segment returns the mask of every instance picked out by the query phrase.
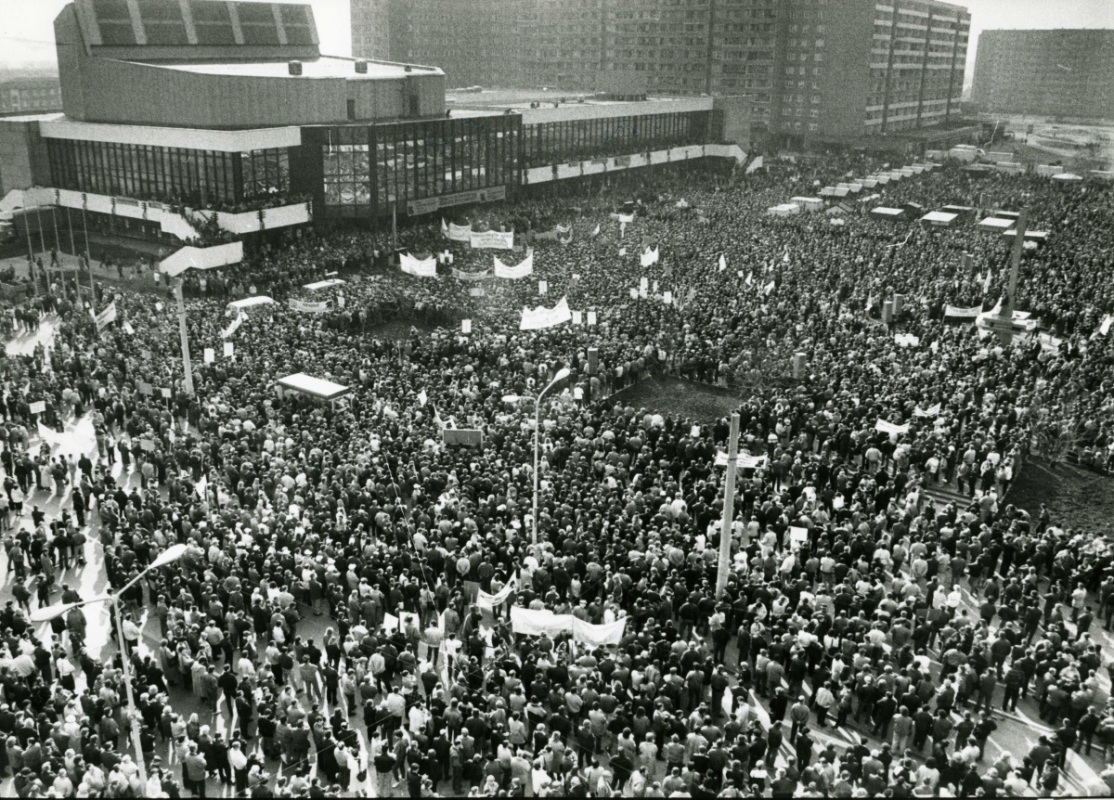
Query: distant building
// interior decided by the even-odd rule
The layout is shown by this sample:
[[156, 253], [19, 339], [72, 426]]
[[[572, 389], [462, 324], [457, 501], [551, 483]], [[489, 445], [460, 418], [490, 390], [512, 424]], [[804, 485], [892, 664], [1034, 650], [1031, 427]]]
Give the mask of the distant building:
[[615, 3], [603, 0], [352, 0], [354, 53], [370, 52], [374, 45], [361, 20], [386, 1], [390, 59], [441, 66], [451, 87], [474, 85], [556, 89], [584, 93], [741, 96], [749, 99], [749, 117], [756, 128], [791, 139], [849, 139], [942, 126], [958, 116], [970, 26], [970, 13], [956, 5], [930, 0], [631, 0]]
[[54, 111], [60, 111], [62, 106], [60, 82], [57, 77], [27, 77], [4, 79], [0, 80], [0, 115], [14, 115]]
[[990, 30], [982, 32], [979, 39], [972, 94], [972, 100], [981, 110], [989, 112], [1077, 118], [1114, 118], [1114, 30], [1080, 29], [1076, 30]]

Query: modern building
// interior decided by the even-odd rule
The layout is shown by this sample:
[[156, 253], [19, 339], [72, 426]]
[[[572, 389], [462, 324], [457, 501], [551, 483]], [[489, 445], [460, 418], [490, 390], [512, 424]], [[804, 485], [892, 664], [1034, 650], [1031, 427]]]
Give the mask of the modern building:
[[153, 240], [172, 247], [236, 235], [247, 244], [277, 228], [329, 220], [350, 220], [375, 225], [395, 213], [420, 215], [448, 206], [510, 198], [525, 186], [707, 156], [743, 157], [723, 142], [725, 112], [708, 97], [645, 103], [589, 103], [556, 109], [498, 107], [446, 108], [444, 72], [435, 67], [378, 60], [322, 55], [309, 5], [221, 0], [73, 0], [56, 19], [63, 113], [0, 118], [0, 170], [6, 191], [0, 202], [0, 215], [46, 205], [79, 215], [82, 230]]
[[[958, 112], [970, 26], [967, 10], [935, 0], [625, 0], [621, 4], [595, 0], [388, 0], [390, 58], [435, 63], [445, 70], [450, 86], [552, 87], [566, 92], [674, 95], [744, 96], [750, 99], [749, 117], [760, 131], [802, 139], [853, 139], [951, 124]], [[353, 0], [353, 48], [358, 54], [372, 49], [362, 26], [358, 37], [356, 19], [381, 0]]]
[[983, 112], [1073, 118], [1114, 119], [1114, 30], [1091, 29], [1061, 30], [988, 30], [979, 36], [971, 101]]
[[57, 111], [61, 110], [61, 90], [58, 78], [44, 77], [20, 77], [0, 80], [0, 116]]

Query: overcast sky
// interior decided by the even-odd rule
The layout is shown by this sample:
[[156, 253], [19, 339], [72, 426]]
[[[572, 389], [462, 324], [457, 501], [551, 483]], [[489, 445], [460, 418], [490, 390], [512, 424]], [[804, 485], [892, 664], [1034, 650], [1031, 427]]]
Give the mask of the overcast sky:
[[[968, 83], [973, 69], [978, 33], [984, 29], [1008, 28], [1016, 29], [1069, 28], [1114, 28], [1114, 0], [952, 0], [956, 4], [968, 8], [972, 15], [972, 39], [968, 57]], [[0, 64], [12, 66], [53, 64], [55, 60], [52, 21], [69, 0], [1, 0], [4, 23], [0, 30]], [[337, 55], [350, 55], [349, 0], [308, 0], [314, 9], [324, 52]], [[619, 6], [623, 0], [612, 0]]]

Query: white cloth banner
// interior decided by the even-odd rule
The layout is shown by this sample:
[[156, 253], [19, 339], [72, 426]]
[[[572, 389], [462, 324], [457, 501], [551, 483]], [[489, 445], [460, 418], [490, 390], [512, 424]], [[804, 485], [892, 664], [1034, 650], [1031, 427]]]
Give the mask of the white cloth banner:
[[520, 330], [538, 330], [553, 327], [571, 321], [572, 314], [567, 301], [567, 297], [563, 297], [552, 309], [539, 306], [533, 309], [523, 309]]
[[448, 239], [454, 241], [469, 243], [471, 238], [472, 232], [470, 226], [462, 226], [449, 223], [446, 227], [443, 219], [442, 224], [443, 232]]
[[433, 256], [423, 260], [420, 260], [408, 254], [404, 253], [400, 255], [400, 264], [402, 272], [418, 277], [436, 277], [436, 260]]
[[659, 250], [656, 246], [654, 249], [648, 249], [641, 255], [640, 260], [641, 266], [645, 268], [659, 262]]
[[[291, 299], [287, 302], [290, 308], [301, 313], [325, 313], [328, 309], [328, 303], [324, 301], [309, 302], [296, 299]], [[225, 339], [228, 337], [223, 335]]]
[[760, 155], [746, 168], [745, 173], [749, 175], [764, 165], [764, 158]]
[[876, 424], [874, 429], [892, 435], [890, 436], [908, 433], [910, 426], [907, 424], [901, 425], [897, 425], [884, 420], [879, 419]]
[[923, 417], [921, 418], [935, 417], [939, 415], [941, 411], [941, 404], [937, 403], [927, 409], [922, 410], [919, 406], [915, 408], [913, 413], [915, 417]]
[[975, 320], [982, 312], [981, 306], [977, 306], [965, 308], [947, 305], [944, 314], [945, 318], [970, 319]]
[[222, 338], [228, 338], [242, 325], [246, 318], [246, 314], [240, 313], [226, 329], [222, 330], [221, 335]]
[[517, 588], [516, 583], [516, 579], [512, 576], [505, 587], [495, 594], [491, 594], [480, 589], [477, 594], [476, 605], [480, 608], [493, 609], [501, 605], [507, 601]]
[[98, 332], [117, 319], [117, 309], [114, 299], [104, 310], [95, 316], [95, 320]]
[[623, 225], [633, 223], [634, 219], [634, 214], [622, 214], [616, 213], [611, 215], [612, 218], [618, 220], [622, 226]]
[[544, 633], [552, 637], [571, 630], [572, 622], [575, 618], [571, 615], [557, 615], [547, 610], [534, 610], [523, 608], [519, 606], [512, 606], [510, 612], [513, 632], [534, 636], [539, 636]]
[[526, 258], [521, 263], [516, 266], [509, 266], [503, 263], [497, 256], [493, 257], [494, 261], [494, 273], [497, 278], [517, 280], [533, 274], [533, 260], [534, 254], [533, 249], [528, 249]]
[[895, 335], [895, 343], [901, 347], [917, 347], [920, 343], [920, 338], [913, 334], [905, 334], [899, 333]]
[[[755, 456], [745, 453], [738, 453], [736, 460], [737, 469], [755, 469], [764, 467], [767, 460], [767, 456]], [[716, 467], [725, 467], [728, 462], [728, 454], [722, 451], [717, 451], [714, 462]]]
[[514, 232], [487, 231], [483, 232], [472, 232], [470, 236], [470, 246], [474, 249], [513, 249], [514, 243]]
[[627, 618], [623, 618], [611, 623], [595, 625], [583, 621], [569, 614], [559, 615], [547, 610], [534, 610], [513, 606], [511, 612], [512, 632], [539, 637], [543, 632], [552, 638], [563, 633], [571, 633], [577, 643], [593, 647], [608, 645], [618, 645], [624, 635]]
[[471, 281], [487, 279], [492, 275], [491, 270], [485, 270], [481, 272], [473, 273], [460, 270], [454, 267], [452, 271], [453, 277], [459, 280]]

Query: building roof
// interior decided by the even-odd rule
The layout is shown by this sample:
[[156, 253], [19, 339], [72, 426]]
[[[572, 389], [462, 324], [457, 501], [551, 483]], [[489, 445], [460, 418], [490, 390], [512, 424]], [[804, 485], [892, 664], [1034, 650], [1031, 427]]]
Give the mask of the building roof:
[[441, 70], [433, 67], [412, 66], [408, 72], [405, 65], [388, 62], [367, 61], [367, 73], [357, 73], [355, 69], [357, 59], [323, 56], [315, 59], [301, 60], [302, 75], [290, 75], [290, 61], [251, 61], [231, 63], [221, 62], [156, 63], [147, 65], [201, 74], [248, 77], [307, 79], [335, 79], [340, 78], [352, 80], [398, 79], [415, 72], [426, 74], [441, 74]]

